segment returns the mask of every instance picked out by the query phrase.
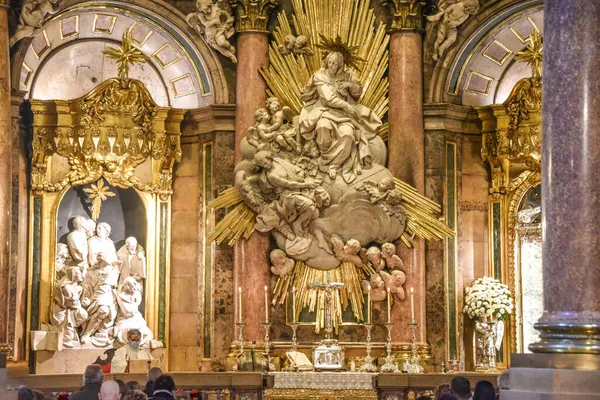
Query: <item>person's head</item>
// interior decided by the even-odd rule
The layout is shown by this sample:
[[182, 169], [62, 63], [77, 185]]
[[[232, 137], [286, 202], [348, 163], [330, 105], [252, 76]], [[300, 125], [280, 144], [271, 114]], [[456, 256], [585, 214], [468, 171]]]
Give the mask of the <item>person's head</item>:
[[338, 72], [343, 69], [344, 63], [343, 55], [339, 52], [330, 52], [325, 58], [323, 62], [323, 66], [326, 70], [331, 71], [334, 75]]
[[442, 384], [441, 386], [440, 384], [436, 390], [435, 395], [436, 399], [443, 394], [452, 394], [452, 389], [451, 391], [450, 385], [446, 384]]
[[89, 219], [85, 221], [85, 225], [88, 238], [90, 238], [94, 236], [96, 229], [96, 224], [94, 220], [90, 219]]
[[390, 178], [384, 178], [379, 182], [378, 187], [380, 191], [387, 191], [395, 189], [395, 182]]
[[372, 288], [376, 289], [384, 287], [385, 284], [379, 273], [374, 273], [376, 274], [372, 274], [370, 278], [370, 283], [372, 287]]
[[273, 114], [282, 109], [282, 107], [278, 98], [276, 97], [268, 97], [266, 101], [266, 108]]
[[131, 348], [136, 350], [139, 349], [142, 337], [141, 331], [138, 329], [133, 328], [135, 329], [130, 329], [127, 333], [127, 337], [128, 343]]
[[493, 384], [488, 381], [483, 380], [476, 383], [475, 390], [473, 398], [475, 400], [495, 400], [496, 396], [496, 392]]
[[361, 249], [361, 245], [359, 241], [355, 239], [351, 239], [347, 241], [346, 245], [348, 249], [352, 251], [352, 253], [357, 254]]
[[99, 400], [119, 400], [121, 397], [119, 385], [116, 381], [108, 380], [102, 384], [99, 395], [98, 394]]
[[142, 391], [138, 390], [131, 390], [121, 399], [124, 400], [148, 400], [148, 396]]
[[82, 272], [79, 266], [71, 266], [73, 267], [69, 267], [66, 271], [66, 278], [72, 282], [80, 283], [83, 282], [84, 277]]
[[39, 390], [33, 389], [32, 392], [33, 390], [35, 400], [45, 400], [45, 397], [43, 393]]
[[391, 243], [387, 242], [389, 243], [384, 243], [382, 246], [382, 253], [384, 257], [390, 257], [396, 253], [396, 246], [392, 243]]
[[272, 168], [273, 162], [273, 157], [271, 153], [267, 151], [258, 151], [255, 155], [253, 160], [255, 165], [262, 168], [269, 170]]
[[284, 39], [284, 45], [289, 49], [293, 47], [296, 41], [296, 38], [292, 35], [287, 35]]
[[271, 251], [270, 256], [271, 263], [276, 266], [283, 266], [285, 263], [287, 259], [286, 253], [279, 249], [274, 249], [276, 250]]
[[404, 272], [400, 270], [393, 270], [391, 273], [392, 281], [394, 285], [399, 286], [403, 285], [406, 281], [406, 276]]
[[147, 374], [147, 382], [153, 382], [159, 377], [162, 375], [162, 371], [161, 369], [157, 367], [154, 367], [150, 369]]
[[129, 390], [130, 391], [134, 391], [138, 390], [139, 391], [141, 389], [140, 384], [136, 381], [128, 381], [126, 384]]
[[72, 223], [73, 230], [78, 231], [84, 231], [87, 229], [86, 224], [86, 219], [81, 216], [77, 216], [73, 218]]
[[260, 108], [255, 111], [254, 115], [256, 123], [266, 123], [270, 120], [270, 116], [268, 112], [265, 108]]
[[109, 224], [105, 222], [102, 222], [96, 225], [96, 234], [97, 234], [99, 238], [106, 239], [110, 236], [111, 230], [111, 228]]
[[23, 386], [18, 389], [18, 400], [36, 400], [34, 392], [29, 388], [24, 386]]
[[371, 246], [373, 247], [369, 247], [366, 253], [367, 259], [373, 263], [379, 263], [381, 260], [381, 252], [379, 248], [375, 246]]
[[465, 0], [464, 5], [464, 7], [465, 11], [471, 15], [474, 15], [478, 13], [480, 8], [479, 0]]
[[435, 400], [460, 400], [457, 396], [451, 393], [445, 393], [441, 395]]
[[469, 380], [466, 378], [461, 376], [457, 376], [452, 379], [451, 384], [452, 393], [456, 395], [460, 399], [469, 399], [471, 395], [471, 389]]
[[69, 255], [69, 250], [67, 245], [63, 243], [58, 243], [57, 245], [56, 262], [60, 264], [64, 264]]
[[162, 390], [170, 392], [174, 392], [176, 388], [174, 381], [172, 377], [168, 375], [160, 375], [154, 382], [153, 387], [153, 391]]
[[103, 380], [103, 374], [101, 366], [97, 364], [91, 364], [86, 367], [83, 377], [83, 381], [84, 385], [93, 384], [101, 384]]
[[126, 248], [129, 254], [131, 255], [135, 255], [137, 252], [137, 247], [138, 243], [136, 238], [134, 237], [128, 237], [125, 242]]
[[114, 381], [119, 385], [119, 392], [121, 396], [122, 399], [123, 397], [129, 390], [128, 386], [121, 380], [118, 379]]

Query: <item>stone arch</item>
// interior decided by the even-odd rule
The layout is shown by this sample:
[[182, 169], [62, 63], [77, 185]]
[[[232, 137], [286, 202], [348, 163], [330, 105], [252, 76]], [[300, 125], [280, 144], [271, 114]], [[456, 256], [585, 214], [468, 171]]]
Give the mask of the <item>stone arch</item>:
[[[182, 13], [173, 7], [163, 2], [154, 0], [130, 0], [126, 2], [111, 0], [92, 1], [88, 0], [66, 0], [63, 9], [57, 14], [48, 19], [34, 37], [24, 39], [16, 44], [12, 55], [11, 82], [14, 90], [29, 93], [43, 68], [52, 62], [52, 58], [69, 47], [75, 48], [83, 46], [83, 41], [98, 43], [103, 41], [107, 44], [119, 42], [123, 31], [134, 24], [142, 50], [150, 59], [151, 67], [145, 69], [145, 74], [159, 76], [169, 98], [169, 104], [160, 104], [181, 108], [197, 108], [212, 104], [228, 104], [231, 96], [222, 65], [216, 54], [194, 30], [188, 26]], [[109, 77], [104, 75], [96, 84]], [[69, 59], [69, 55], [63, 55], [64, 59]], [[101, 56], [93, 62], [103, 60]]]
[[458, 40], [435, 65], [427, 96], [430, 103], [449, 103], [478, 106], [501, 103], [505, 100], [513, 86], [520, 79], [532, 74], [525, 64], [514, 62], [514, 56], [525, 47], [524, 41], [534, 28], [538, 28], [543, 34], [543, 0], [516, 1], [512, 0], [500, 0], [481, 10], [479, 14], [469, 19], [459, 30]]

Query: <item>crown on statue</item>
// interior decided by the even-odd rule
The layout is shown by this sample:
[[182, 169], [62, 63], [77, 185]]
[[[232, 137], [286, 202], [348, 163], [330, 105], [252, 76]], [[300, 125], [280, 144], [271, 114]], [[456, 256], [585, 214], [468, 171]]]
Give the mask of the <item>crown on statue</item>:
[[343, 42], [340, 36], [338, 35], [335, 40], [328, 38], [321, 34], [319, 34], [320, 38], [320, 43], [315, 45], [316, 47], [325, 51], [325, 56], [331, 53], [337, 52], [342, 54], [345, 64], [352, 67], [357, 70], [360, 70], [359, 64], [360, 64], [366, 61], [355, 54], [358, 49], [358, 46], [350, 46]]

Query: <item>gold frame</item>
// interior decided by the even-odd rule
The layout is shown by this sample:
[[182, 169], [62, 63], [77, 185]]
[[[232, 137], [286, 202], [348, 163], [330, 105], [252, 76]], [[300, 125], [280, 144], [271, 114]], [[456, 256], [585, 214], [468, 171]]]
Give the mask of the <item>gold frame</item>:
[[[72, 16], [68, 16], [64, 18], [62, 18], [59, 22], [59, 30], [61, 38], [62, 41], [63, 39], [68, 38], [79, 35], [80, 29], [80, 15], [76, 15]], [[71, 34], [64, 35], [62, 27], [63, 21], [70, 18], [75, 18], [76, 22], [76, 28], [74, 32], [70, 33]]]
[[[41, 201], [41, 210], [38, 216], [33, 206], [29, 211], [30, 234], [28, 275], [31, 283], [33, 276], [33, 256], [37, 245], [40, 252], [40, 281], [37, 326], [32, 326], [32, 285], [28, 287], [28, 302], [27, 353], [30, 348], [29, 332], [40, 328], [41, 324], [49, 323], [55, 272], [54, 266], [57, 238], [56, 228], [58, 211], [64, 195], [70, 188], [106, 179], [112, 186], [124, 189], [133, 188], [142, 200], [147, 221], [145, 246], [147, 266], [145, 318], [150, 329], [167, 347], [169, 342], [170, 286], [170, 227], [173, 165], [180, 159], [180, 127], [185, 111], [156, 105], [142, 82], [125, 77], [108, 79], [80, 99], [47, 101], [30, 100], [33, 114], [33, 146], [30, 199]], [[109, 153], [91, 139], [97, 137], [108, 140]], [[34, 218], [40, 218], [40, 230], [34, 235]], [[113, 138], [108, 132], [116, 132]], [[118, 140], [123, 141], [117, 149]], [[85, 137], [82, 147], [80, 139]], [[129, 145], [123, 139], [130, 139]], [[134, 108], [138, 114], [131, 113]]]
[[[111, 15], [105, 14], [97, 13], [94, 15], [94, 19], [92, 28], [92, 32], [97, 33], [102, 33], [111, 34], [118, 18], [118, 16]], [[97, 21], [99, 16], [104, 16], [113, 18], [110, 28], [107, 29], [97, 28]]]
[[[506, 61], [513, 53], [513, 51], [508, 48], [501, 42], [496, 39], [494, 39], [485, 49], [482, 53], [482, 55], [498, 65], [502, 66]], [[486, 55], [487, 50], [494, 44], [496, 44], [507, 52], [504, 57], [500, 60], [498, 60], [494, 58], [487, 54]]]

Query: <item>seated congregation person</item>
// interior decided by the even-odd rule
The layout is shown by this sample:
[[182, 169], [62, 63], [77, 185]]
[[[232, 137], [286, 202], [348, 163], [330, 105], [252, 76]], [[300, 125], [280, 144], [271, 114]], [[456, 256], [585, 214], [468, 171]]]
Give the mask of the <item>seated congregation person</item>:
[[132, 390], [127, 393], [121, 400], [148, 400], [148, 396], [142, 391], [138, 390]]
[[103, 374], [101, 366], [97, 364], [91, 364], [86, 367], [83, 377], [84, 382], [84, 386], [77, 392], [73, 393], [70, 400], [98, 400], [101, 387], [103, 380]]
[[141, 390], [140, 384], [136, 381], [128, 381], [126, 384], [128, 388], [128, 392], [129, 391]]
[[175, 400], [174, 394], [176, 387], [174, 381], [172, 377], [168, 375], [162, 375], [156, 379], [153, 386], [153, 394], [151, 398], [153, 400]]
[[128, 370], [130, 360], [151, 360], [153, 359], [151, 355], [147, 350], [140, 348], [140, 345], [142, 337], [140, 330], [136, 329], [130, 329], [127, 334], [127, 344], [116, 351], [111, 362], [111, 373], [122, 373]]
[[161, 369], [157, 367], [153, 367], [148, 371], [147, 376], [147, 382], [145, 387], [143, 391], [148, 397], [152, 397], [153, 391], [153, 387], [155, 380], [162, 375], [162, 371]]
[[493, 384], [488, 381], [480, 381], [476, 384], [473, 399], [476, 400], [496, 400], [496, 392]]
[[472, 396], [470, 384], [469, 380], [467, 378], [460, 376], [455, 376], [451, 381], [451, 389], [453, 394], [460, 400], [472, 400]]
[[117, 381], [109, 380], [102, 384], [100, 392], [98, 396], [99, 400], [120, 400], [121, 396], [120, 391], [120, 387]]

